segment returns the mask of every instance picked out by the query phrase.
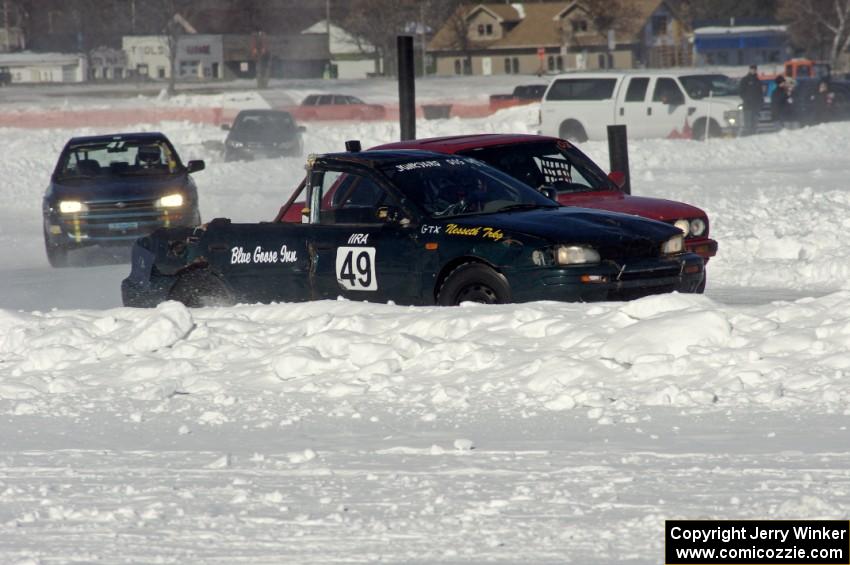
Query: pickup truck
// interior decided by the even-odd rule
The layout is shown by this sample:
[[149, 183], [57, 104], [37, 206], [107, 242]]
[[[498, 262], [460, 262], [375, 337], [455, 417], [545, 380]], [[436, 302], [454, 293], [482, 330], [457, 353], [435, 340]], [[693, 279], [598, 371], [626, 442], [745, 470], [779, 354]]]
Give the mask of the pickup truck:
[[707, 134], [712, 137], [736, 134], [740, 121], [740, 100], [734, 82], [725, 75], [684, 71], [645, 71], [579, 72], [558, 75], [551, 83], [543, 98], [540, 115], [540, 133], [578, 142], [607, 139], [606, 125], [627, 124], [630, 136], [637, 138], [691, 137], [702, 140]]
[[489, 101], [490, 110], [494, 112], [505, 108], [538, 102], [542, 99], [543, 95], [547, 88], [547, 84], [531, 84], [529, 85], [520, 85], [514, 88], [512, 94], [495, 94], [490, 96]]

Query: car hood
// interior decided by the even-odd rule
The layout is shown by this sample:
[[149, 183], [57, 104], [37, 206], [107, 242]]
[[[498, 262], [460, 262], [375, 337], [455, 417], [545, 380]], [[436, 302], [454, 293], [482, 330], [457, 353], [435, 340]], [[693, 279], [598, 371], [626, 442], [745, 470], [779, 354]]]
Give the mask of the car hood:
[[559, 203], [569, 206], [576, 206], [636, 215], [661, 221], [673, 221], [684, 218], [706, 217], [705, 211], [685, 203], [663, 199], [628, 195], [617, 191], [595, 191], [582, 193], [565, 193], [559, 195]]
[[680, 230], [670, 225], [636, 216], [576, 207], [560, 207], [553, 209], [540, 209], [447, 218], [445, 222], [466, 228], [486, 227], [501, 231], [506, 235], [520, 233], [541, 238], [553, 243], [583, 243], [606, 246], [622, 244], [627, 242], [651, 240], [660, 244], [676, 234], [681, 234]]
[[52, 197], [58, 198], [86, 200], [103, 199], [127, 199], [153, 197], [164, 195], [177, 190], [186, 188], [189, 180], [187, 174], [176, 174], [178, 175], [112, 177], [53, 182], [52, 187]]

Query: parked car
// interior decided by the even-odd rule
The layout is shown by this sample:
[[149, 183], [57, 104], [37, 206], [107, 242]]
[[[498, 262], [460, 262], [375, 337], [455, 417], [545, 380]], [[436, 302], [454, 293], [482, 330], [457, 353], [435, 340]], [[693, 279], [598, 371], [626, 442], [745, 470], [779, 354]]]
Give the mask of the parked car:
[[[717, 253], [717, 242], [709, 237], [709, 219], [704, 211], [694, 206], [676, 201], [625, 194], [618, 183], [624, 180], [622, 173], [614, 172], [608, 175], [573, 144], [561, 139], [543, 136], [511, 134], [479, 134], [423, 139], [385, 144], [372, 149], [381, 150], [417, 149], [473, 157], [490, 165], [534, 188], [551, 188], [555, 190], [556, 199], [561, 205], [583, 207], [637, 215], [671, 224], [679, 228], [684, 233], [686, 250], [699, 254], [706, 262]], [[698, 290], [704, 289], [704, 279]]]
[[548, 84], [531, 84], [529, 85], [522, 85], [516, 86], [511, 94], [495, 94], [490, 96], [489, 101], [491, 112], [510, 107], [538, 102], [541, 100], [547, 88]]
[[302, 126], [297, 125], [289, 112], [277, 110], [243, 110], [238, 113], [232, 126], [225, 124], [221, 127], [228, 131], [224, 146], [225, 161], [248, 160], [286, 156], [301, 156], [303, 152], [302, 133], [307, 130]]
[[740, 101], [734, 81], [724, 75], [700, 73], [694, 71], [644, 70], [615, 72], [577, 72], [557, 76], [546, 91], [541, 106], [540, 133], [579, 142], [607, 139], [606, 125], [625, 124], [632, 138], [658, 138], [686, 136], [689, 131], [695, 139], [704, 139], [707, 127], [709, 136], [735, 135], [740, 125]]
[[[526, 185], [480, 161], [461, 156], [419, 151], [357, 151], [317, 156], [308, 160], [307, 177], [274, 222], [239, 224], [218, 218], [200, 229], [177, 228], [161, 229], [139, 240], [134, 247], [131, 272], [121, 285], [125, 306], [152, 306], [170, 298], [191, 306], [240, 302], [298, 301], [342, 297], [358, 300], [418, 305], [454, 305], [464, 302], [498, 303], [543, 300], [611, 300], [671, 291], [694, 292], [703, 278], [703, 259], [684, 250], [682, 232], [670, 225], [630, 215], [561, 206]], [[300, 222], [284, 221], [291, 206], [299, 206]], [[297, 205], [299, 198], [310, 206]]]
[[293, 110], [295, 117], [300, 120], [350, 120], [354, 119], [367, 120], [378, 120], [386, 118], [386, 110], [384, 106], [376, 104], [369, 104], [354, 96], [338, 94], [314, 94], [308, 96], [302, 101], [301, 105]]
[[60, 267], [69, 265], [69, 251], [90, 245], [127, 246], [140, 237], [160, 227], [193, 226], [201, 223], [196, 186], [190, 174], [206, 168], [203, 160], [190, 161], [184, 166], [171, 142], [161, 133], [125, 133], [121, 134], [71, 138], [62, 150], [43, 199], [44, 240], [48, 259], [52, 266]]

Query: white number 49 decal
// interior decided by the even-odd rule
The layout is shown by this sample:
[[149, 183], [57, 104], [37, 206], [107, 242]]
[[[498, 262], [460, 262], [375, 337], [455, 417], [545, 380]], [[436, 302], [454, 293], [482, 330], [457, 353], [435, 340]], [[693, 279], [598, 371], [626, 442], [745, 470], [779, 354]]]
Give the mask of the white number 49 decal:
[[378, 289], [375, 266], [375, 255], [376, 251], [374, 247], [338, 247], [336, 258], [336, 266], [337, 280], [342, 287], [348, 290], [357, 290], [372, 291]]

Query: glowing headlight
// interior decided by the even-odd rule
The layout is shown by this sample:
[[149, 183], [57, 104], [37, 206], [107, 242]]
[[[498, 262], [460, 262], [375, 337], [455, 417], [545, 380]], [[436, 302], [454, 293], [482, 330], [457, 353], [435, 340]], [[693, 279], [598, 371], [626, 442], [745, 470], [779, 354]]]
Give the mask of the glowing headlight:
[[693, 236], [701, 236], [705, 234], [706, 228], [706, 224], [704, 220], [700, 218], [695, 218], [690, 221], [690, 234]]
[[688, 236], [690, 229], [690, 222], [686, 219], [678, 219], [674, 224], [675, 227], [681, 230], [684, 236]]
[[670, 255], [680, 253], [684, 250], [684, 239], [683, 235], [679, 234], [672, 237], [663, 243], [661, 247], [661, 253], [664, 255]]
[[86, 210], [86, 206], [79, 201], [59, 201], [59, 209], [61, 213], [66, 214], [78, 213]]
[[182, 194], [176, 193], [169, 195], [165, 196], [159, 199], [158, 204], [159, 207], [169, 208], [174, 207], [179, 207], [183, 205], [184, 200]]
[[600, 254], [595, 250], [587, 247], [577, 246], [560, 246], [555, 249], [555, 256], [557, 264], [566, 265], [596, 263], [600, 262]]

